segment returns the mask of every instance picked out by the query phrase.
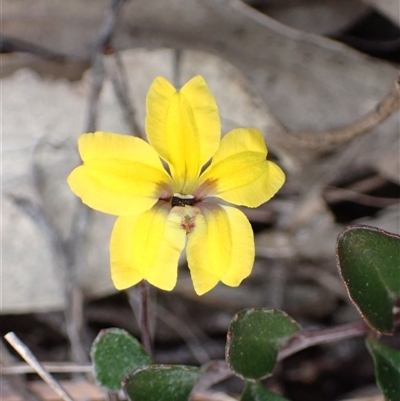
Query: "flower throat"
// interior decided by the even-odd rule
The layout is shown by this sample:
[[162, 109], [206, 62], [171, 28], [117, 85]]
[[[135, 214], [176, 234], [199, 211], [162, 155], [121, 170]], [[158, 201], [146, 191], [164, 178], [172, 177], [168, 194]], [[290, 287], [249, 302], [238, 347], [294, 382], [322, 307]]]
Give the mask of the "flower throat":
[[195, 204], [196, 200], [192, 195], [188, 195], [174, 194], [172, 198], [171, 203], [172, 207], [179, 206], [183, 206], [183, 207], [187, 205], [189, 206], [193, 206]]

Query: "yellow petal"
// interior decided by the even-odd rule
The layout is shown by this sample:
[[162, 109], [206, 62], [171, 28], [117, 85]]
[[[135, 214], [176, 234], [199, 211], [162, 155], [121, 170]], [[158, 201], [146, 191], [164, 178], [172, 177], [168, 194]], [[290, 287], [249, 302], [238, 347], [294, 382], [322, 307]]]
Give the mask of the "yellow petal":
[[199, 179], [197, 188], [193, 195], [199, 198], [206, 196], [217, 196], [228, 202], [249, 207], [256, 207], [270, 199], [281, 187], [286, 179], [282, 170], [274, 163], [266, 160], [267, 150], [262, 134], [259, 130], [239, 128], [231, 131], [222, 138], [219, 148], [215, 154], [211, 164]]
[[111, 259], [111, 273], [114, 284], [117, 289], [124, 289], [134, 285], [144, 279], [154, 286], [164, 290], [172, 290], [176, 283], [179, 256], [185, 245], [186, 231], [181, 228], [179, 219], [174, 214], [170, 215], [171, 206], [167, 202], [160, 201], [151, 209], [138, 216], [119, 217], [116, 222], [112, 234], [110, 247]]
[[94, 209], [107, 213], [118, 215], [128, 215], [137, 214], [149, 209], [156, 203], [159, 198], [171, 196], [170, 183], [171, 179], [165, 170], [155, 150], [146, 142], [141, 139], [125, 135], [98, 132], [93, 134], [84, 134], [78, 139], [79, 151], [84, 163], [73, 171], [68, 178], [68, 182], [73, 192], [81, 198], [83, 202]]
[[176, 91], [174, 87], [163, 77], [155, 78], [147, 96], [147, 105], [146, 130], [148, 139], [150, 143], [164, 160], [168, 162], [175, 183], [174, 193], [190, 194], [193, 189], [194, 182], [198, 177], [201, 168], [212, 156], [218, 148], [220, 137], [220, 121], [217, 106], [214, 98], [202, 77], [196, 76], [184, 85], [180, 91]]
[[197, 205], [201, 211], [201, 215], [196, 217], [194, 229], [188, 234], [187, 257], [194, 287], [197, 294], [201, 295], [209, 291], [220, 281], [229, 286], [236, 287], [251, 273], [254, 260], [254, 242], [252, 228], [245, 215], [236, 208], [209, 203], [202, 203]]

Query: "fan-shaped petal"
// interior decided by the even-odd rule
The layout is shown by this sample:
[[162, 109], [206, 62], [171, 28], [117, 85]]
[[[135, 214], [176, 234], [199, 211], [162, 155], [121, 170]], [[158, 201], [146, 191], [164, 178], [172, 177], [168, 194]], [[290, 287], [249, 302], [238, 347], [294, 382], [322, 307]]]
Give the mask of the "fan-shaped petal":
[[194, 193], [195, 197], [200, 198], [207, 196], [217, 196], [228, 202], [249, 207], [256, 207], [270, 199], [281, 187], [286, 179], [282, 170], [273, 162], [266, 160], [267, 150], [262, 134], [259, 130], [240, 128], [231, 131], [222, 138], [219, 148], [215, 154], [210, 165], [201, 176], [198, 181], [197, 188]]
[[197, 205], [202, 214], [196, 217], [194, 229], [188, 234], [187, 257], [193, 283], [196, 293], [201, 295], [209, 291], [220, 281], [229, 286], [236, 287], [251, 273], [254, 259], [254, 242], [252, 228], [246, 217], [242, 212], [235, 208], [205, 202]]
[[171, 179], [165, 170], [155, 150], [146, 142], [141, 139], [125, 135], [98, 132], [93, 134], [85, 134], [80, 137], [78, 142], [80, 154], [84, 163], [73, 171], [68, 178], [68, 182], [73, 192], [81, 198], [83, 202], [92, 208], [107, 213], [118, 215], [129, 215], [138, 214], [152, 207], [159, 198], [166, 198], [172, 195], [171, 188]]
[[184, 194], [190, 194], [202, 167], [212, 156], [218, 148], [220, 137], [220, 121], [217, 106], [214, 98], [202, 77], [196, 76], [184, 85], [180, 91], [176, 91], [174, 87], [163, 77], [159, 77], [154, 80], [147, 97], [147, 105], [146, 130], [148, 139], [150, 143], [164, 160], [168, 162], [174, 182], [174, 192]]
[[153, 208], [137, 216], [118, 217], [113, 230], [110, 244], [111, 262], [111, 273], [114, 284], [117, 289], [124, 289], [134, 285], [143, 279], [147, 280], [151, 284], [163, 290], [172, 290], [176, 283], [179, 256], [185, 245], [186, 233], [180, 225], [180, 219], [175, 214], [170, 214], [171, 206], [163, 201], [159, 201]]

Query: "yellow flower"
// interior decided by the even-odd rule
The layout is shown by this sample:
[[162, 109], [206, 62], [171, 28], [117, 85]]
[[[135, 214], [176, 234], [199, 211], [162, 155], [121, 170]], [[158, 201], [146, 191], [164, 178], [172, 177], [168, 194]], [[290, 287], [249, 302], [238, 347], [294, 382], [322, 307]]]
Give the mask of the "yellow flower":
[[117, 289], [126, 289], [144, 279], [163, 290], [172, 290], [177, 282], [178, 259], [187, 242], [187, 259], [196, 294], [201, 295], [210, 290], [220, 281], [229, 286], [238, 286], [251, 272], [254, 260], [254, 241], [251, 226], [244, 214], [236, 208], [216, 203], [215, 198], [238, 205], [256, 207], [270, 199], [284, 183], [285, 175], [275, 163], [266, 160], [267, 150], [261, 132], [255, 129], [235, 128], [221, 139], [219, 114], [215, 100], [202, 77], [196, 75], [178, 91], [163, 77], [156, 78], [150, 88], [147, 98], [146, 132], [149, 143], [132, 136], [101, 132], [84, 134], [78, 139], [79, 150], [83, 163], [70, 174], [68, 182], [72, 190], [86, 204], [94, 209], [119, 216], [113, 229], [110, 246], [112, 279]]

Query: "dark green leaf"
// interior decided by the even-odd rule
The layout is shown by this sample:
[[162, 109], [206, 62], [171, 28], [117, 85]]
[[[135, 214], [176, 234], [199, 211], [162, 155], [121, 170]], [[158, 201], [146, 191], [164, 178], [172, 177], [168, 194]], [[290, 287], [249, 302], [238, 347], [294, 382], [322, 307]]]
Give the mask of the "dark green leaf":
[[153, 363], [153, 361], [143, 348], [137, 339], [124, 330], [116, 328], [110, 328], [112, 329], [102, 330], [96, 338], [92, 346], [91, 355], [94, 367], [94, 372], [95, 378], [99, 385], [113, 391], [117, 391], [121, 389], [121, 383], [123, 379], [127, 374], [140, 367]]
[[255, 383], [247, 382], [241, 397], [241, 401], [288, 401], [287, 399], [281, 396], [271, 392], [264, 388], [261, 384], [257, 382]]
[[376, 381], [387, 401], [396, 401], [400, 400], [400, 351], [392, 349], [381, 344], [377, 341], [371, 338], [370, 337], [367, 341], [368, 348], [374, 360]]
[[191, 391], [196, 382], [200, 377], [200, 369], [196, 367], [160, 365], [152, 365], [137, 370], [129, 375], [124, 381], [123, 386], [124, 390], [128, 396], [130, 401], [187, 401]]
[[340, 272], [351, 298], [357, 306], [364, 318], [373, 329], [390, 334], [393, 330], [393, 307], [396, 299], [400, 297], [400, 237], [373, 227], [361, 226], [354, 226], [346, 229], [339, 235], [337, 245], [337, 252]]
[[280, 311], [267, 309], [253, 309], [244, 310], [236, 314], [230, 325], [228, 332], [226, 352], [226, 359], [229, 366], [235, 374], [243, 378], [257, 380], [270, 375], [274, 370], [279, 349], [286, 341], [291, 336], [300, 330], [300, 326], [286, 314]]

